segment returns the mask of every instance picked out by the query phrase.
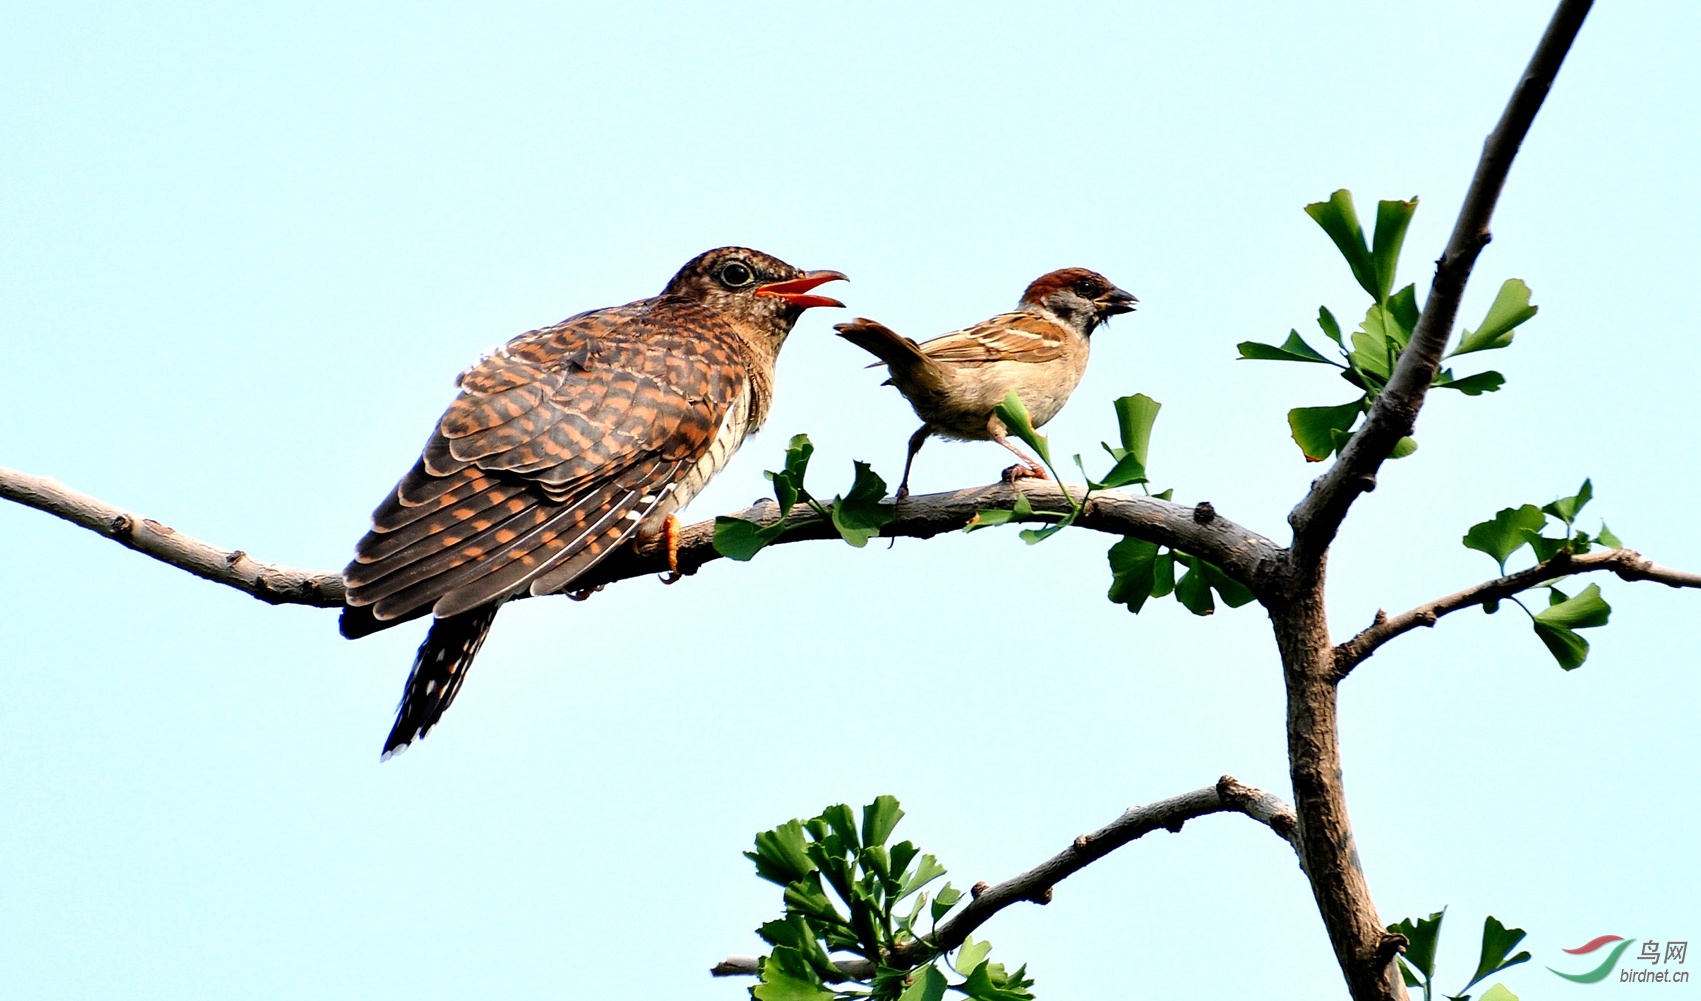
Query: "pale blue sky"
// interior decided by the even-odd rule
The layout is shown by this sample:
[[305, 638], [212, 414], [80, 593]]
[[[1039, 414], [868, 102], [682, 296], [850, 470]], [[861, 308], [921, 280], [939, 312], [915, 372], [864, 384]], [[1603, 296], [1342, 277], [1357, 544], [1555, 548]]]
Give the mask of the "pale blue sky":
[[[1305, 326], [1321, 302], [1356, 317], [1363, 296], [1301, 206], [1345, 185], [1360, 198], [1422, 196], [1400, 281], [1426, 282], [1477, 154], [1549, 13], [1545, 3], [1034, 6], [576, 5], [409, 7], [15, 4], [0, 12], [0, 364], [9, 396], [0, 463], [38, 472], [264, 560], [336, 568], [452, 393], [452, 376], [487, 346], [577, 311], [652, 294], [693, 253], [734, 242], [847, 274], [850, 310], [922, 337], [998, 312], [1043, 270], [1088, 265], [1142, 297], [1141, 311], [1105, 332], [1075, 403], [1049, 429], [1059, 452], [1091, 451], [1115, 430], [1108, 399], [1140, 390], [1165, 402], [1151, 455], [1157, 481], [1273, 537], [1313, 474], [1286, 436], [1284, 410], [1349, 398], [1322, 370], [1233, 361], [1235, 342]], [[755, 831], [835, 802], [895, 793], [910, 813], [901, 828], [966, 883], [1009, 876], [1137, 804], [1233, 775], [1287, 795], [1280, 680], [1266, 621], [1254, 606], [1199, 621], [1167, 601], [1135, 618], [1104, 600], [1106, 537], [1071, 531], [1034, 550], [996, 531], [885, 547], [796, 546], [709, 568], [676, 588], [635, 580], [581, 604], [545, 599], [507, 609], [454, 709], [425, 743], [383, 766], [376, 757], [420, 630], [343, 642], [330, 611], [262, 606], [32, 511], [0, 504], [0, 995], [23, 998], [743, 997], [704, 972], [779, 908], [740, 854]], [[1489, 577], [1493, 562], [1457, 543], [1467, 526], [1510, 504], [1547, 501], [1593, 476], [1596, 517], [1657, 561], [1698, 569], [1694, 287], [1700, 16], [1686, 5], [1616, 2], [1594, 12], [1518, 160], [1463, 313], [1474, 324], [1502, 277], [1527, 279], [1542, 313], [1490, 362], [1510, 380], [1499, 395], [1437, 398], [1419, 423], [1420, 453], [1389, 468], [1348, 524], [1332, 559], [1335, 632]], [[1615, 614], [1583, 670], [1562, 674], [1517, 614], [1460, 614], [1377, 655], [1343, 689], [1344, 755], [1359, 848], [1385, 919], [1452, 906], [1443, 987], [1467, 978], [1484, 912], [1529, 929], [1537, 960], [1506, 979], [1525, 998], [1575, 991], [1540, 968], [1596, 934], [1693, 939], [1698, 921], [1696, 595], [1602, 580]], [[1133, 846], [987, 927], [998, 959], [1029, 963], [1042, 998], [1341, 995], [1327, 940], [1290, 852], [1249, 821], [1217, 816]], [[860, 457], [894, 478], [914, 418], [818, 311], [792, 336], [771, 421], [690, 510], [703, 518], [759, 497], [788, 435], [806, 430], [819, 445], [812, 482], [830, 494]], [[992, 445], [933, 446], [917, 468], [918, 491], [985, 482], [1007, 463]]]

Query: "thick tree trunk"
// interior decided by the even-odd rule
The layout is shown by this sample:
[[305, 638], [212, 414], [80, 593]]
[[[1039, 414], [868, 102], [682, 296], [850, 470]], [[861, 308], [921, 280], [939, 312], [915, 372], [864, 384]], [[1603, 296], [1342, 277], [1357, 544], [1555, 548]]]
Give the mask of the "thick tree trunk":
[[1325, 615], [1321, 574], [1288, 599], [1271, 603], [1271, 616], [1283, 662], [1288, 702], [1287, 729], [1291, 777], [1298, 823], [1296, 845], [1338, 961], [1354, 1001], [1404, 1001], [1407, 996], [1393, 960], [1401, 939], [1387, 933], [1376, 909], [1355, 846], [1345, 798], [1339, 741], [1334, 655]]

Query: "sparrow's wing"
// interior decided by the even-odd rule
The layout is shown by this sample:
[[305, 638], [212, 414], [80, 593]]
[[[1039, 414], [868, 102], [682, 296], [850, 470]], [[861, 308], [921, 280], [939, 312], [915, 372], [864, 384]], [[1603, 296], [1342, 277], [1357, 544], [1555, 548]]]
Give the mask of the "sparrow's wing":
[[919, 347], [926, 356], [938, 362], [968, 364], [1013, 361], [1037, 363], [1055, 360], [1064, 354], [1066, 332], [1055, 323], [1029, 313], [1016, 312], [998, 316], [971, 327], [924, 342]]
[[378, 509], [346, 572], [351, 607], [371, 606], [372, 626], [421, 613], [428, 605], [442, 618], [515, 594], [539, 576], [571, 560], [587, 568], [625, 541], [710, 449], [737, 400], [748, 391], [748, 378], [730, 326], [694, 303], [665, 298], [589, 313], [519, 337], [462, 374], [460, 395], [441, 419], [419, 461]]

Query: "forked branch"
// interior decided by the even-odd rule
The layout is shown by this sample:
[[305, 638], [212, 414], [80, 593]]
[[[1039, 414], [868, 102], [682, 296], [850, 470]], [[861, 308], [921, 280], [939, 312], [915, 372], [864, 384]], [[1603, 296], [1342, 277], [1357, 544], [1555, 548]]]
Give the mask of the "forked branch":
[[1562, 0], [1492, 133], [1487, 137], [1478, 165], [1448, 243], [1440, 259], [1418, 323], [1389, 380], [1360, 429], [1345, 446], [1337, 462], [1315, 482], [1308, 494], [1290, 515], [1295, 565], [1308, 571], [1317, 568], [1355, 497], [1374, 488], [1376, 474], [1396, 443], [1411, 432], [1450, 338], [1459, 306], [1478, 253], [1491, 241], [1490, 221], [1512, 163], [1589, 10], [1593, 0]]
[[[1018, 902], [1050, 903], [1055, 884], [1146, 834], [1162, 829], [1178, 833], [1188, 820], [1216, 813], [1239, 812], [1265, 825], [1292, 848], [1296, 821], [1293, 808], [1277, 796], [1224, 774], [1216, 784], [1141, 807], [1130, 808], [1120, 818], [1100, 830], [1077, 837], [1068, 848], [1030, 870], [996, 885], [975, 884], [970, 904], [940, 925], [933, 937], [899, 949], [890, 962], [898, 968], [924, 960], [928, 954], [955, 950], [971, 934], [999, 911]], [[716, 976], [755, 975], [758, 971], [756, 957], [730, 956], [710, 970]], [[836, 964], [847, 980], [866, 979], [874, 974], [873, 964], [866, 960], [844, 960]]]
[[1335, 670], [1337, 678], [1342, 678], [1385, 643], [1415, 628], [1434, 626], [1441, 617], [1465, 609], [1504, 599], [1561, 576], [1610, 570], [1626, 581], [1652, 581], [1679, 588], [1701, 588], [1701, 574], [1660, 566], [1631, 550], [1614, 549], [1577, 556], [1562, 552], [1550, 560], [1525, 570], [1497, 578], [1424, 604], [1391, 618], [1380, 612], [1372, 625], [1335, 648]]

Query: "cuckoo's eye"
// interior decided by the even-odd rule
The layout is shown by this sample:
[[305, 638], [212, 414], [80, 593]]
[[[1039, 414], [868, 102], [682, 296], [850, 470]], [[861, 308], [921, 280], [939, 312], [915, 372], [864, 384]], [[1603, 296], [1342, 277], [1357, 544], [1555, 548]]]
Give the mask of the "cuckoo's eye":
[[733, 261], [721, 266], [717, 274], [718, 280], [725, 286], [729, 288], [740, 288], [752, 284], [755, 279], [754, 274], [749, 266], [741, 262]]

